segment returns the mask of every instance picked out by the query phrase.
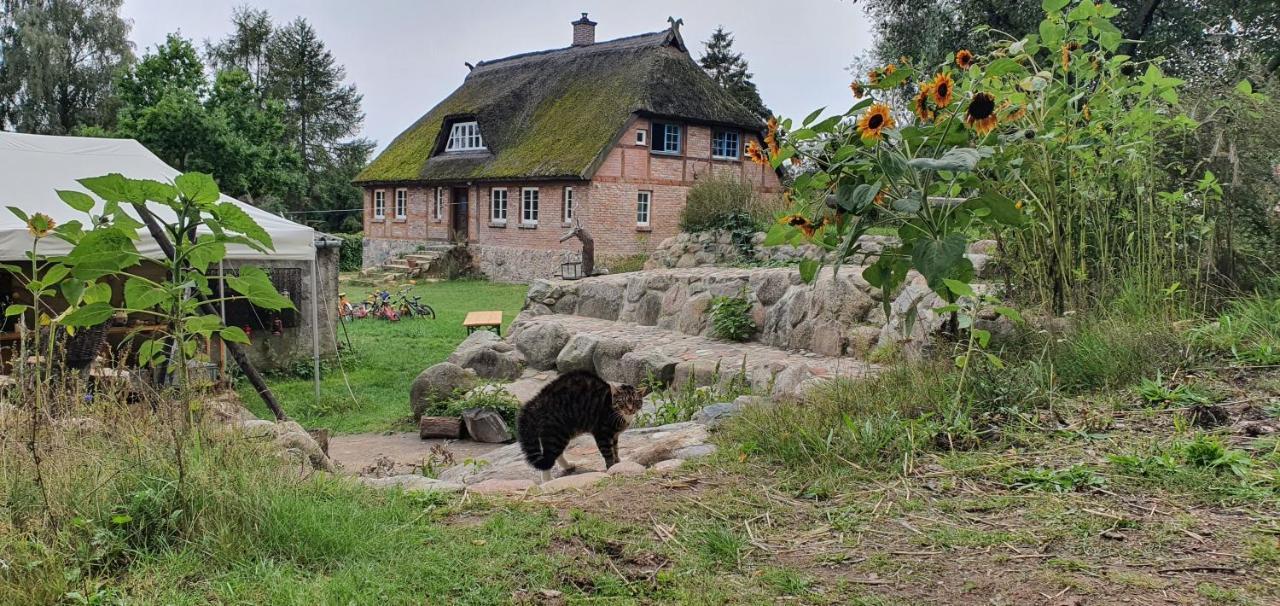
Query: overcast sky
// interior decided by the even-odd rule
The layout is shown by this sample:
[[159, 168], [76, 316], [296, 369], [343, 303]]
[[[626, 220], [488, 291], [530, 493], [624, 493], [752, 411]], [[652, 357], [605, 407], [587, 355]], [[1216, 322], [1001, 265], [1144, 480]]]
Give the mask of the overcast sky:
[[[702, 43], [719, 24], [735, 34], [735, 48], [746, 57], [767, 106], [783, 116], [800, 117], [823, 105], [842, 111], [850, 105], [848, 64], [872, 42], [862, 10], [849, 0], [703, 0], [680, 2], [661, 0], [624, 1], [584, 0], [359, 0], [253, 0], [248, 4], [268, 10], [278, 23], [301, 15], [311, 23], [363, 96], [364, 136], [376, 140], [379, 149], [456, 88], [466, 75], [465, 60], [473, 63], [527, 51], [564, 47], [571, 41], [571, 22], [586, 10], [597, 25], [597, 40], [601, 41], [666, 28], [668, 15], [683, 19], [682, 33], [695, 59], [701, 55]], [[132, 38], [141, 54], [174, 30], [198, 42], [226, 35], [232, 10], [246, 0], [204, 0], [198, 3], [172, 0], [125, 0], [122, 13], [133, 22]]]

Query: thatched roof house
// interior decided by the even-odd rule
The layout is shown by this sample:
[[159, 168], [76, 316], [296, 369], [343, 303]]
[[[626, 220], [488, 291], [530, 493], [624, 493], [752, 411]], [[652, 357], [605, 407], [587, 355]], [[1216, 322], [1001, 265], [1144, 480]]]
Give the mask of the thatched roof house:
[[[676, 20], [665, 30], [595, 43], [594, 25], [585, 15], [574, 23], [574, 43], [569, 47], [521, 54], [475, 64], [461, 86], [396, 138], [355, 180], [366, 189], [366, 233], [372, 241], [366, 263], [382, 263], [408, 242], [453, 238], [482, 245], [489, 243], [559, 254], [566, 247], [558, 242], [559, 228], [543, 237], [505, 231], [508, 224], [533, 230], [548, 225], [546, 209], [555, 206], [554, 224], [561, 225], [576, 217], [592, 233], [618, 232], [617, 243], [600, 254], [635, 254], [658, 244], [649, 232], [672, 235], [685, 188], [699, 175], [712, 170], [737, 173], [766, 189], [777, 188], [776, 175], [742, 161], [742, 146], [761, 135], [762, 122], [716, 83], [691, 59]], [[628, 201], [616, 218], [601, 214], [605, 201], [622, 196]], [[604, 192], [596, 184], [634, 184], [625, 191]], [[659, 192], [662, 187], [679, 187], [679, 192]]]

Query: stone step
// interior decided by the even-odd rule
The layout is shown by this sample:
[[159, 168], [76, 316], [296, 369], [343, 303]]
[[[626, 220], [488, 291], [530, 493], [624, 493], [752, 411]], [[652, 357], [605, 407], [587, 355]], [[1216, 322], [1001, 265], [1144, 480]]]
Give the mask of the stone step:
[[407, 263], [393, 261], [382, 265], [383, 269], [389, 272], [395, 271], [404, 272], [409, 272], [414, 268]]
[[439, 253], [416, 253], [403, 256], [401, 260], [411, 266], [416, 267], [429, 265], [439, 259], [442, 255]]
[[652, 377], [660, 382], [681, 385], [690, 380], [696, 385], [724, 384], [741, 375], [757, 393], [767, 393], [776, 397], [798, 396], [818, 382], [838, 377], [867, 378], [879, 372], [882, 368], [855, 357], [828, 356], [801, 350], [787, 350], [754, 342], [736, 343], [662, 328], [574, 315], [551, 314], [535, 315], [524, 314], [512, 327], [508, 340], [515, 345], [531, 368], [565, 371], [584, 368], [592, 369], [606, 380], [637, 384]]

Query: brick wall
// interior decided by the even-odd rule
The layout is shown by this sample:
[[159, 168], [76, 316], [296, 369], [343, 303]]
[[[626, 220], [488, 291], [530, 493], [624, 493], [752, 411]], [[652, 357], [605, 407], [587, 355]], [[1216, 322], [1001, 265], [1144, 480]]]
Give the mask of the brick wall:
[[[468, 203], [467, 241], [490, 251], [540, 251], [547, 254], [529, 254], [527, 258], [538, 262], [527, 270], [545, 276], [565, 253], [580, 250], [578, 241], [559, 242], [571, 225], [563, 220], [564, 190], [572, 186], [577, 217], [595, 239], [597, 259], [651, 252], [662, 241], [678, 233], [678, 220], [690, 186], [704, 174], [735, 176], [756, 185], [761, 193], [779, 193], [782, 187], [775, 172], [744, 159], [726, 160], [711, 158], [712, 127], [687, 125], [682, 128], [682, 150], [676, 155], [651, 153], [652, 127], [649, 120], [635, 116], [603, 160], [592, 181], [531, 182], [526, 180], [467, 185]], [[383, 245], [380, 249], [399, 250], [406, 242], [449, 241], [453, 232], [454, 187], [443, 187], [442, 217], [434, 216], [435, 187], [407, 186], [406, 218], [395, 218], [395, 186], [370, 186], [365, 188], [365, 238]], [[538, 188], [540, 212], [536, 226], [522, 220], [523, 188]], [[507, 217], [505, 223], [492, 220], [492, 191], [505, 188], [507, 192]], [[637, 225], [638, 196], [641, 191], [651, 192], [649, 226]], [[376, 190], [386, 191], [386, 218], [374, 219], [373, 202]], [[636, 145], [637, 130], [647, 130], [646, 145]], [[740, 145], [756, 138], [754, 134], [740, 133]], [[521, 256], [517, 253], [502, 255], [503, 263]], [[508, 264], [504, 277], [513, 275]]]

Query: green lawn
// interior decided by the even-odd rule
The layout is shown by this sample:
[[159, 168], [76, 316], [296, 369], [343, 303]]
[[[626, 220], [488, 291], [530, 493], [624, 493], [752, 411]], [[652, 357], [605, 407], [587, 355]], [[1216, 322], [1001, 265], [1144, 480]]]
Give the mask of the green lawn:
[[[504, 313], [504, 330], [521, 308], [527, 286], [499, 284], [476, 280], [457, 280], [418, 284], [412, 291], [436, 310], [437, 319], [409, 319], [394, 323], [375, 319], [356, 320], [347, 325], [347, 335], [339, 328], [338, 339], [345, 346], [348, 334], [354, 349], [341, 351], [346, 375], [335, 361], [324, 365], [320, 402], [315, 402], [310, 363], [300, 364], [296, 375], [280, 374], [269, 376], [269, 381], [287, 414], [307, 427], [325, 427], [339, 433], [408, 429], [408, 391], [412, 381], [422, 370], [445, 359], [467, 335], [461, 324], [468, 311], [501, 309]], [[248, 407], [264, 419], [270, 415], [248, 382], [241, 381], [237, 388]], [[362, 301], [371, 288], [343, 286], [343, 290], [353, 302]]]

